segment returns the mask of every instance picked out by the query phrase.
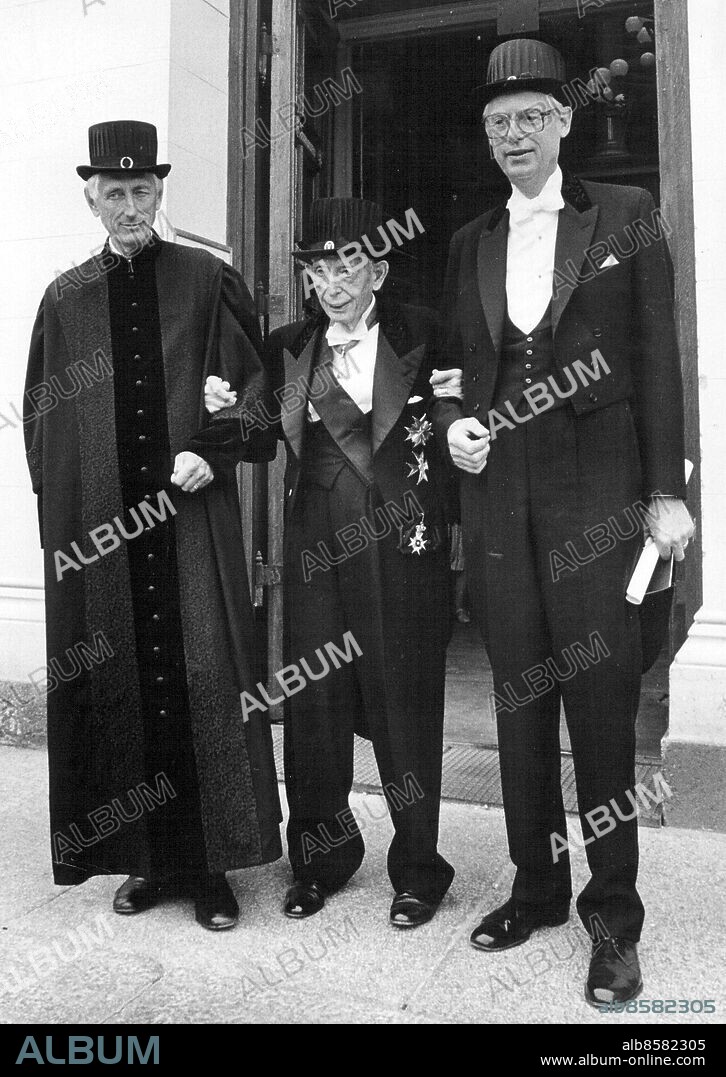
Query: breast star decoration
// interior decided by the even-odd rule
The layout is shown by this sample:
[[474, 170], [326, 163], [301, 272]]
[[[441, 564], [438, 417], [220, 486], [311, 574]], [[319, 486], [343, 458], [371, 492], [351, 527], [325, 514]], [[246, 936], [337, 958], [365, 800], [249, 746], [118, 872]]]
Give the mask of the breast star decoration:
[[419, 555], [426, 550], [428, 543], [428, 539], [424, 538], [426, 531], [426, 526], [423, 520], [423, 514], [421, 520], [416, 526], [415, 532], [409, 541], [409, 545], [413, 553]]
[[429, 465], [425, 458], [424, 451], [418, 453], [414, 453], [416, 464], [409, 463], [409, 471], [407, 477], [410, 478], [417, 475], [417, 485], [424, 481], [428, 483], [428, 478], [427, 474]]
[[433, 435], [433, 426], [425, 415], [420, 418], [414, 418], [412, 425], [405, 428], [407, 432], [407, 441], [411, 441], [414, 448], [423, 448]]

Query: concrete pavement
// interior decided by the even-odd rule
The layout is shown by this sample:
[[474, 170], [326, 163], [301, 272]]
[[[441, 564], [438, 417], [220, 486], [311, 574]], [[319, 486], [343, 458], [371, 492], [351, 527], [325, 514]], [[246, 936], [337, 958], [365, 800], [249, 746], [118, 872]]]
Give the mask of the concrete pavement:
[[[77, 888], [56, 888], [51, 881], [47, 812], [46, 756], [43, 750], [0, 747], [2, 782], [0, 871], [0, 1023], [373, 1023], [377, 1024], [490, 1023], [722, 1023], [726, 1006], [726, 950], [723, 937], [726, 835], [699, 831], [642, 828], [642, 892], [647, 910], [646, 932], [640, 950], [645, 982], [642, 1000], [714, 1001], [716, 1013], [598, 1015], [582, 999], [590, 946], [579, 921], [535, 935], [528, 944], [497, 956], [478, 953], [467, 945], [468, 934], [483, 913], [507, 898], [512, 872], [506, 853], [503, 813], [497, 808], [447, 802], [442, 805], [442, 850], [457, 868], [457, 877], [435, 920], [420, 929], [400, 933], [386, 923], [392, 893], [385, 872], [385, 850], [392, 831], [381, 796], [359, 793], [352, 798], [368, 846], [365, 864], [347, 889], [328, 901], [321, 915], [296, 923], [283, 918], [279, 906], [290, 876], [286, 861], [229, 876], [243, 909], [238, 929], [215, 936], [196, 925], [191, 900], [166, 903], [138, 917], [114, 916], [110, 903], [119, 878], [96, 878]], [[587, 874], [583, 850], [574, 853], [575, 885], [582, 888]]]

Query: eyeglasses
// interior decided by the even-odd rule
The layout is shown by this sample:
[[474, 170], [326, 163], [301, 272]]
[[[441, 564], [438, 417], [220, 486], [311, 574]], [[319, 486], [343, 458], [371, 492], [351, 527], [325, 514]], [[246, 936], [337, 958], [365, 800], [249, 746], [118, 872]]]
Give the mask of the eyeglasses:
[[531, 108], [518, 112], [512, 116], [507, 114], [494, 114], [484, 117], [482, 121], [488, 137], [495, 140], [504, 139], [510, 134], [512, 123], [516, 123], [517, 128], [522, 135], [527, 135], [542, 132], [545, 126], [546, 117], [555, 112], [555, 109], [543, 110], [536, 108]]

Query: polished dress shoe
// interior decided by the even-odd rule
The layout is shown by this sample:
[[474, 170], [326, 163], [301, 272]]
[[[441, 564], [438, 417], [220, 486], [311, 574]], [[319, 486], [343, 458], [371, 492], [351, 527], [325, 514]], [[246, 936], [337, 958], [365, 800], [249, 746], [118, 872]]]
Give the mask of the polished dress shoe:
[[200, 925], [209, 931], [219, 931], [231, 929], [236, 925], [239, 917], [239, 906], [229, 885], [224, 874], [215, 874], [209, 876], [201, 882], [195, 896], [195, 918]]
[[130, 876], [116, 892], [113, 901], [113, 911], [122, 915], [131, 915], [143, 912], [157, 904], [160, 896], [160, 891], [158, 887], [151, 884], [145, 878]]
[[309, 882], [295, 882], [292, 887], [288, 890], [283, 907], [283, 912], [287, 917], [295, 919], [302, 919], [313, 915], [321, 911], [324, 906], [326, 894], [324, 887], [317, 881]]
[[629, 940], [618, 937], [610, 937], [594, 941], [585, 995], [586, 1001], [597, 1009], [609, 1003], [624, 1003], [635, 999], [642, 990], [642, 980], [636, 944]]
[[511, 897], [505, 904], [486, 916], [470, 936], [471, 945], [476, 949], [493, 952], [507, 949], [520, 945], [528, 940], [533, 932], [541, 928], [559, 926], [565, 924], [569, 918], [569, 905], [558, 908], [530, 907], [518, 905]]
[[391, 906], [389, 919], [391, 924], [398, 928], [408, 928], [420, 926], [431, 920], [437, 911], [439, 903], [428, 902], [409, 891], [404, 891], [395, 895]]

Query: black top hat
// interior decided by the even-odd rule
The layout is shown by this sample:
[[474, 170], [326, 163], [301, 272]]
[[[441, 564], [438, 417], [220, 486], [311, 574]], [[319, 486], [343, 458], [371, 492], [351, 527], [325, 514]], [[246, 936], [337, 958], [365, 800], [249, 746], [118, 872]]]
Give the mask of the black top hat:
[[566, 79], [566, 67], [561, 54], [552, 46], [533, 39], [514, 39], [498, 45], [491, 54], [487, 68], [486, 84], [477, 88], [484, 105], [500, 94], [530, 91], [539, 91], [559, 97]]
[[378, 230], [384, 223], [384, 215], [381, 206], [371, 201], [353, 198], [322, 198], [314, 201], [311, 205], [309, 231], [299, 248], [292, 252], [293, 256], [303, 261], [312, 261], [318, 258], [336, 254], [342, 249], [353, 243], [360, 242], [367, 236], [373, 249], [380, 248], [382, 240]]
[[171, 168], [171, 164], [157, 164], [158, 140], [155, 125], [138, 121], [113, 121], [94, 125], [89, 128], [89, 146], [90, 166], [78, 166], [76, 170], [81, 179], [87, 180], [93, 175], [100, 172], [116, 172], [129, 174], [152, 173], [162, 179], [167, 176]]

